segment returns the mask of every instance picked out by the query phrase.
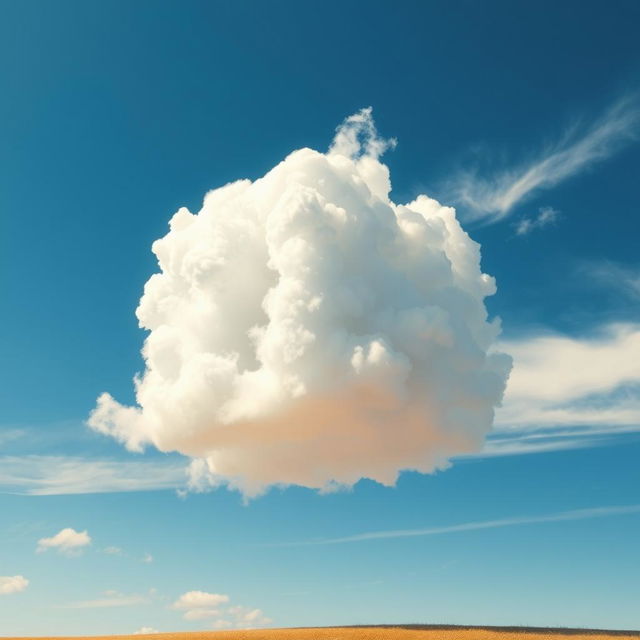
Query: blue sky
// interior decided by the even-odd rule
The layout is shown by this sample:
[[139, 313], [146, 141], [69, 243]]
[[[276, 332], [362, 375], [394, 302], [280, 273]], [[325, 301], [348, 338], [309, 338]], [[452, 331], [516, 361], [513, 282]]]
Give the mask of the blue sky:
[[[640, 415], [640, 278], [637, 174], [640, 163], [638, 4], [622, 2], [546, 2], [517, 6], [507, 2], [357, 3], [1, 2], [0, 73], [2, 77], [0, 175], [2, 318], [0, 408], [0, 576], [29, 580], [0, 583], [0, 633], [7, 635], [130, 633], [146, 627], [162, 631], [208, 628], [220, 621], [288, 626], [399, 622], [555, 625], [638, 629], [640, 503], [638, 466]], [[498, 292], [486, 301], [490, 315], [502, 318], [501, 346], [516, 362], [495, 430], [481, 451], [455, 456], [451, 467], [433, 474], [403, 473], [394, 488], [363, 480], [348, 490], [325, 494], [303, 487], [276, 488], [245, 504], [237, 490], [186, 491], [186, 457], [150, 448], [138, 455], [84, 425], [100, 393], [107, 391], [127, 406], [135, 403], [131, 378], [146, 366], [139, 352], [145, 336], [134, 314], [145, 283], [158, 268], [150, 244], [167, 233], [167, 221], [180, 206], [198, 212], [205, 192], [241, 178], [257, 179], [302, 146], [325, 152], [343, 119], [370, 105], [381, 136], [398, 140], [382, 159], [391, 171], [393, 202], [409, 202], [422, 192], [456, 208], [459, 221], [481, 247], [483, 271], [496, 277]], [[423, 534], [326, 543], [366, 533], [409, 530]], [[193, 591], [228, 596], [228, 602], [202, 604], [180, 597]], [[78, 547], [40, 543], [69, 528]], [[428, 530], [468, 525], [460, 530], [424, 534]]]

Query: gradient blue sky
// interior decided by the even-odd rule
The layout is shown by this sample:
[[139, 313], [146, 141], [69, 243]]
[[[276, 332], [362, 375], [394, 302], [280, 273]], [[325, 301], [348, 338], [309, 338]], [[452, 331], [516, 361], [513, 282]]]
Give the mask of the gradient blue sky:
[[[637, 2], [264, 2], [56, 1], [0, 2], [0, 132], [0, 243], [2, 303], [0, 410], [0, 576], [22, 575], [30, 582], [25, 590], [0, 595], [0, 635], [129, 633], [146, 626], [163, 631], [211, 627], [211, 620], [187, 620], [171, 604], [191, 589], [229, 595], [231, 604], [260, 610], [278, 626], [403, 622], [554, 625], [640, 629], [640, 465], [639, 255], [640, 7]], [[133, 403], [131, 377], [143, 367], [139, 351], [144, 336], [133, 314], [144, 284], [157, 267], [149, 245], [165, 233], [169, 216], [183, 204], [196, 212], [206, 191], [239, 178], [261, 176], [295, 148], [326, 149], [343, 118], [370, 104], [381, 134], [398, 138], [398, 147], [386, 155], [396, 202], [406, 202], [422, 191], [456, 207], [465, 227], [482, 246], [483, 269], [497, 278], [499, 292], [487, 304], [503, 320], [503, 341], [526, 354], [545, 336], [564, 340], [535, 373], [544, 387], [544, 366], [555, 369], [554, 353], [567, 343], [568, 395], [563, 420], [534, 392], [503, 418], [483, 454], [454, 461], [452, 468], [434, 475], [404, 474], [394, 489], [363, 480], [351, 490], [324, 496], [303, 488], [276, 489], [244, 506], [240, 494], [224, 490], [178, 497], [186, 459], [152, 452], [135, 456], [83, 425], [99, 393], [107, 389], [124, 402]], [[36, 553], [37, 542], [67, 527], [88, 531], [92, 541], [78, 554]], [[446, 528], [469, 523], [489, 525], [412, 536], [334, 541], [369, 532]], [[584, 388], [570, 376], [585, 369], [596, 372]], [[528, 186], [511, 199], [506, 196], [523, 175]]]

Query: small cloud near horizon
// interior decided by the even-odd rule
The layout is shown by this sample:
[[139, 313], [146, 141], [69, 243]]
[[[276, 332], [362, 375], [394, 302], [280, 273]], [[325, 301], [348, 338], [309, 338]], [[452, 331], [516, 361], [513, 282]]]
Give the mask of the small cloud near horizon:
[[231, 598], [225, 594], [211, 593], [195, 590], [183, 594], [171, 605], [172, 609], [183, 611], [183, 618], [190, 621], [199, 621], [210, 620], [212, 628], [219, 629], [232, 627], [241, 628], [252, 628], [258, 626], [266, 626], [272, 622], [271, 618], [266, 617], [261, 609], [247, 607], [239, 605], [227, 606]]

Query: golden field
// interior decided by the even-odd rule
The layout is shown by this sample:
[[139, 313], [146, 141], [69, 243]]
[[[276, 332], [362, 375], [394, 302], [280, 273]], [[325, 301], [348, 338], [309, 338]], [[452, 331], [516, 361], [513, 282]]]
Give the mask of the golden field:
[[[550, 629], [546, 630], [515, 629], [453, 628], [435, 628], [421, 629], [397, 627], [336, 627], [334, 628], [311, 628], [217, 631], [163, 633], [142, 635], [77, 637], [73, 640], [117, 640], [149, 638], [149, 640], [508, 640], [512, 638], [523, 640], [639, 640], [640, 634], [633, 632]], [[39, 638], [39, 640], [65, 640], [61, 637]]]

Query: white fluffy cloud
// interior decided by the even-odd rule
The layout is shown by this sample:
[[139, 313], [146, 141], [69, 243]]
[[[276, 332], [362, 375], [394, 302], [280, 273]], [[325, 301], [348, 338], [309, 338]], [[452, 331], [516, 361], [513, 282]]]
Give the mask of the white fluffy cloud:
[[158, 630], [152, 627], [146, 626], [141, 627], [141, 628], [134, 632], [134, 635], [155, 634], [160, 632]]
[[233, 618], [235, 626], [239, 628], [246, 628], [263, 627], [271, 623], [271, 619], [265, 616], [261, 609], [253, 609], [241, 606], [235, 606], [230, 608], [226, 611]]
[[0, 576], [0, 595], [5, 595], [25, 591], [30, 581], [21, 575], [16, 575], [14, 576]]
[[180, 610], [192, 611], [201, 610], [212, 610], [229, 601], [229, 597], [224, 594], [217, 594], [194, 590], [183, 594], [173, 603], [172, 608]]
[[240, 605], [226, 606], [229, 602], [229, 595], [212, 593], [200, 591], [191, 591], [181, 595], [172, 605], [173, 609], [184, 611], [183, 618], [190, 621], [210, 621], [212, 627], [218, 629], [232, 627], [244, 628], [265, 626], [271, 623], [271, 619], [267, 618], [260, 609], [245, 607]]
[[49, 549], [55, 549], [61, 553], [68, 555], [73, 555], [81, 552], [83, 548], [87, 546], [91, 543], [91, 539], [87, 531], [78, 532], [72, 528], [65, 528], [53, 536], [48, 538], [43, 538], [38, 541], [37, 552], [40, 553], [47, 551]]
[[489, 322], [483, 299], [495, 293], [495, 281], [480, 270], [480, 248], [460, 227], [454, 210], [423, 195], [405, 206], [391, 202], [389, 169], [378, 158], [391, 143], [378, 137], [368, 108], [345, 120], [327, 154], [308, 149], [295, 151], [258, 181], [241, 180], [209, 192], [197, 215], [182, 207], [171, 219], [169, 234], [152, 244], [161, 270], [147, 281], [137, 312], [141, 326], [150, 332], [142, 350], [147, 370], [135, 380], [137, 406], [123, 406], [104, 392], [87, 422], [94, 429], [117, 439], [136, 452], [148, 445], [193, 457], [191, 483], [195, 489], [226, 483], [254, 496], [272, 484], [293, 484], [322, 489], [352, 484], [365, 477], [391, 486], [402, 469], [429, 472], [446, 465], [450, 456], [478, 450], [492, 425], [494, 409], [500, 402], [510, 365], [508, 356], [488, 352], [500, 331], [498, 320]]
[[629, 426], [640, 427], [640, 325], [628, 324], [613, 324], [601, 328], [594, 336], [576, 338], [554, 334], [536, 336], [502, 342], [500, 346], [514, 356], [514, 368], [510, 377], [503, 407], [499, 410], [496, 421], [499, 426], [507, 428], [582, 425], [614, 427]]

